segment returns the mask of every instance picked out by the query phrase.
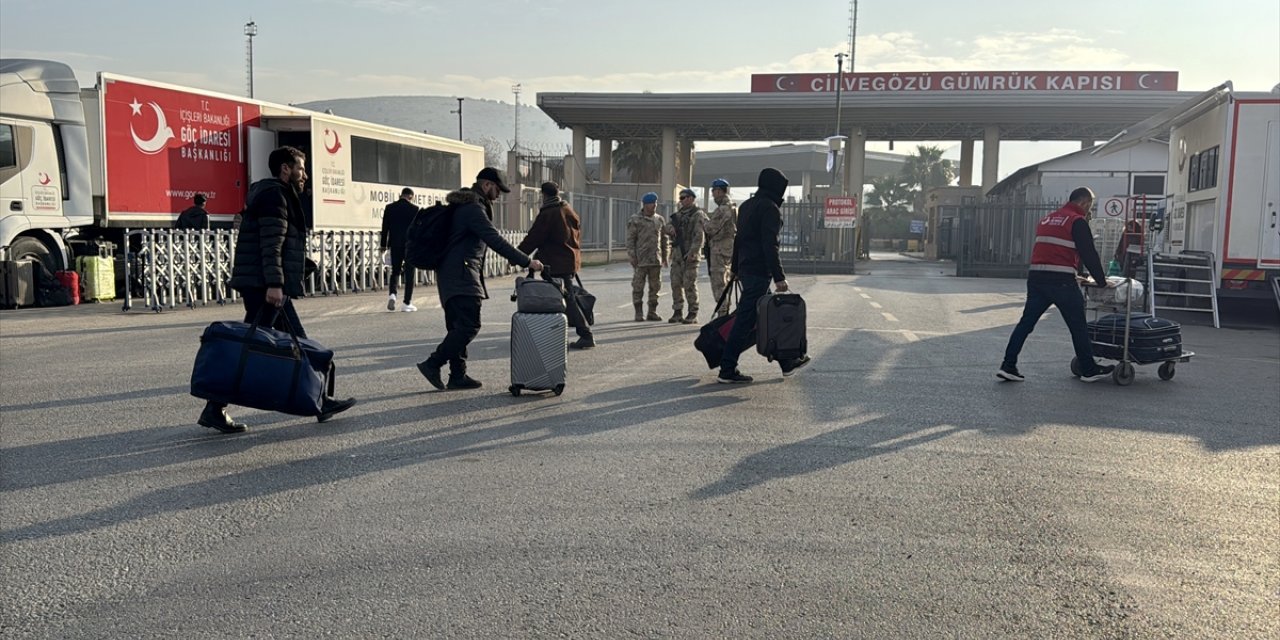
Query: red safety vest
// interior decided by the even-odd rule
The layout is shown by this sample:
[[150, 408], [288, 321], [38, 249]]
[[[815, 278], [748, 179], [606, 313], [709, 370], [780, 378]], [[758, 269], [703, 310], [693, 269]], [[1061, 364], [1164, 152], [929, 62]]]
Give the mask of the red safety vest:
[[1056, 272], [1071, 274], [1077, 273], [1080, 260], [1072, 233], [1072, 228], [1076, 221], [1085, 218], [1077, 204], [1069, 203], [1058, 210], [1042, 218], [1036, 227], [1036, 236], [1031, 258], [1030, 270]]

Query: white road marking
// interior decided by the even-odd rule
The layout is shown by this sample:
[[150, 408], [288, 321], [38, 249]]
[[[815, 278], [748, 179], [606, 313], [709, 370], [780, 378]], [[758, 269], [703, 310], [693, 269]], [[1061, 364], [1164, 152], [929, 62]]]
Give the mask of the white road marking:
[[870, 304], [870, 306], [875, 309], [881, 309], [882, 305], [873, 301], [872, 301], [868, 303]]
[[919, 342], [920, 340], [918, 335], [911, 331], [903, 331], [902, 334], [907, 340], [909, 342]]
[[858, 294], [864, 299], [870, 300], [871, 296], [867, 294], [863, 293]]
[[882, 314], [887, 321], [893, 322], [897, 322], [899, 321], [892, 313], [882, 312]]

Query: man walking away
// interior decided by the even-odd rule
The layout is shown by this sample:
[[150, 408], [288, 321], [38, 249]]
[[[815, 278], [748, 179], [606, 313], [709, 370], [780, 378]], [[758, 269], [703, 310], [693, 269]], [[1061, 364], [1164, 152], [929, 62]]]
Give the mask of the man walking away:
[[395, 311], [397, 299], [397, 284], [403, 272], [404, 298], [403, 312], [412, 312], [418, 309], [411, 303], [416, 272], [414, 266], [405, 262], [405, 251], [408, 229], [419, 209], [414, 202], [414, 191], [406, 186], [401, 192], [399, 200], [385, 206], [380, 237], [380, 250], [389, 251], [391, 269], [387, 307], [388, 311]]
[[1114, 366], [1097, 364], [1094, 359], [1085, 316], [1084, 301], [1077, 279], [1078, 268], [1082, 262], [1097, 283], [1105, 286], [1106, 274], [1095, 246], [1088, 219], [1095, 200], [1094, 192], [1084, 186], [1074, 190], [1063, 207], [1041, 219], [1037, 226], [1027, 281], [1027, 299], [1022, 316], [1010, 337], [1002, 364], [996, 374], [998, 378], [1008, 381], [1022, 381], [1026, 378], [1019, 372], [1016, 365], [1021, 349], [1042, 315], [1052, 305], [1057, 306], [1070, 332], [1083, 383], [1101, 380], [1113, 371]]
[[[230, 286], [240, 292], [245, 310], [245, 322], [253, 323], [260, 314], [278, 313], [273, 328], [286, 331], [290, 324], [299, 337], [307, 337], [290, 298], [304, 295], [303, 284], [306, 238], [302, 206], [298, 195], [307, 179], [304, 153], [288, 146], [273, 150], [269, 156], [268, 167], [275, 177], [261, 180], [251, 186], [234, 253]], [[247, 428], [226, 414], [225, 405], [209, 401], [198, 420], [199, 425], [227, 433], [243, 432]], [[326, 397], [318, 421], [323, 422], [356, 404], [354, 397], [339, 401]]]
[[[730, 281], [730, 271], [734, 241], [737, 229], [737, 208], [729, 198], [730, 183], [723, 179], [716, 179], [711, 184], [711, 192], [717, 207], [705, 225], [707, 246], [709, 250], [709, 270], [713, 299], [718, 300]], [[727, 304], [719, 312], [722, 316], [728, 313]]]
[[[574, 276], [581, 270], [581, 221], [579, 215], [560, 196], [559, 186], [553, 182], [545, 182], [540, 187], [542, 202], [539, 212], [526, 236], [517, 248], [524, 253], [535, 256], [543, 263], [546, 275], [556, 280], [567, 294], [578, 288]], [[571, 300], [567, 300], [567, 318], [580, 338], [569, 346], [576, 349], [590, 349], [596, 346], [591, 329], [580, 309]]]
[[198, 193], [193, 196], [193, 206], [189, 207], [179, 214], [175, 224], [175, 229], [182, 230], [206, 230], [210, 229], [209, 215], [204, 206], [206, 202], [206, 198], [204, 194]]
[[[757, 302], [769, 291], [771, 279], [779, 293], [788, 292], [789, 288], [781, 265], [779, 249], [782, 220], [780, 206], [783, 201], [789, 180], [775, 168], [766, 168], [758, 176], [758, 191], [739, 208], [738, 228], [731, 259], [732, 275], [742, 282], [742, 291], [733, 326], [726, 343], [717, 380], [721, 383], [732, 384], [750, 383], [754, 378], [739, 373], [738, 358], [757, 322]], [[783, 376], [787, 378], [810, 362], [810, 356], [806, 355], [793, 359], [779, 361]]]
[[[667, 267], [670, 248], [670, 239], [664, 232], [666, 221], [662, 215], [656, 213], [658, 195], [652, 191], [641, 196], [642, 210], [629, 218], [626, 229], [626, 243], [628, 258], [633, 269], [632, 296], [635, 313], [635, 321], [661, 321], [661, 317], [657, 312], [663, 267]], [[646, 281], [649, 289], [647, 315], [643, 314], [644, 295]]]
[[[420, 372], [435, 389], [475, 389], [483, 384], [467, 375], [467, 347], [481, 329], [481, 301], [488, 298], [483, 276], [486, 245], [513, 264], [538, 272], [544, 267], [539, 260], [531, 258], [505, 241], [492, 224], [492, 203], [503, 193], [510, 192], [500, 171], [492, 167], [486, 167], [479, 172], [472, 187], [459, 189], [448, 194], [446, 202], [453, 207], [451, 229], [446, 252], [436, 273], [437, 286], [440, 300], [445, 312], [446, 336], [427, 359], [417, 364]], [[451, 368], [447, 386], [441, 377], [441, 370], [447, 362]]]
[[[702, 259], [702, 250], [705, 239], [706, 214], [696, 203], [696, 193], [687, 188], [680, 191], [679, 209], [673, 214], [670, 222], [666, 227], [666, 232], [672, 239], [671, 266], [671, 279], [674, 315], [669, 319], [670, 323], [696, 324], [699, 305], [697, 282], [697, 268]], [[686, 298], [688, 302], [688, 315], [681, 317]]]

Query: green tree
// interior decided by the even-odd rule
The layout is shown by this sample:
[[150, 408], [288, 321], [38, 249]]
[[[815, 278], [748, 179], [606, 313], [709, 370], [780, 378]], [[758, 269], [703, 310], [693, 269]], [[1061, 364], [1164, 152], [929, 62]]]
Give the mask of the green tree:
[[913, 203], [916, 211], [924, 211], [924, 193], [931, 188], [949, 185], [956, 179], [957, 171], [953, 161], [942, 159], [943, 150], [937, 146], [918, 145], [915, 152], [908, 156], [902, 170], [902, 178], [914, 193]]
[[660, 140], [626, 140], [619, 142], [617, 147], [613, 152], [613, 158], [614, 166], [628, 173], [632, 182], [645, 183], [655, 183], [661, 180], [661, 160], [662, 144]]

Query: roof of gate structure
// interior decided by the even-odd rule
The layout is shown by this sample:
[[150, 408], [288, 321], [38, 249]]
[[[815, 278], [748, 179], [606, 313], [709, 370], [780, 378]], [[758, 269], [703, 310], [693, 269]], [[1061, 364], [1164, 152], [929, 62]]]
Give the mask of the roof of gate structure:
[[[1012, 92], [848, 93], [841, 100], [843, 132], [859, 126], [870, 140], [898, 141], [982, 139], [986, 125], [998, 125], [1002, 140], [1104, 140], [1132, 124], [1193, 97], [1196, 92], [1124, 91], [1022, 91]], [[791, 94], [787, 93], [538, 93], [538, 106], [563, 128], [582, 127], [589, 138], [619, 140], [660, 138], [664, 127], [673, 127], [678, 138], [702, 141], [821, 140], [833, 133], [836, 95], [828, 93]]]

